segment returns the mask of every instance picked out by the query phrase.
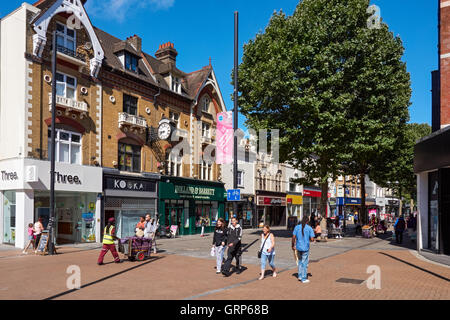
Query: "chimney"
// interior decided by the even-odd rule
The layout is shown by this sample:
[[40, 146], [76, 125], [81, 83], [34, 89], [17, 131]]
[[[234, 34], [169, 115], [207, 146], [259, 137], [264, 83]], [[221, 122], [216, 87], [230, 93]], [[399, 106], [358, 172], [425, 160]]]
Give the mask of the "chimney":
[[176, 65], [176, 58], [178, 54], [178, 53], [174, 47], [174, 43], [168, 42], [167, 43], [160, 45], [158, 50], [156, 51], [155, 55], [157, 59], [166, 64], [169, 64]]
[[135, 35], [134, 36], [127, 38], [127, 42], [139, 53], [141, 53], [142, 49], [142, 40], [139, 36]]

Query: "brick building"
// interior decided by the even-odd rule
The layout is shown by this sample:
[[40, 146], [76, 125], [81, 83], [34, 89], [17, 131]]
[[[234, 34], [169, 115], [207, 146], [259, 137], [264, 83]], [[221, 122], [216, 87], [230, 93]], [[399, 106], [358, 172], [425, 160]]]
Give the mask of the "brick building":
[[[226, 110], [212, 66], [208, 65], [194, 72], [186, 73], [178, 69], [176, 63], [178, 53], [171, 42], [156, 46], [154, 56], [142, 51], [142, 39], [137, 35], [121, 40], [93, 26], [84, 7], [86, 0], [41, 0], [31, 5], [26, 3], [1, 19], [0, 161], [1, 243], [10, 243], [22, 248], [26, 240], [26, 225], [41, 216], [47, 225], [49, 213], [49, 144], [51, 129], [51, 83], [56, 76], [56, 136], [55, 151], [57, 177], [55, 185], [56, 193], [57, 239], [58, 243], [100, 241], [104, 220], [113, 215], [117, 218], [122, 235], [127, 235], [139, 215], [159, 213], [163, 223], [167, 220], [166, 201], [159, 201], [158, 186], [162, 175], [169, 178], [175, 176], [193, 186], [200, 179], [204, 189], [210, 182], [213, 188], [218, 188], [217, 181], [220, 175], [220, 166], [202, 158], [204, 154], [214, 154], [214, 132], [217, 114]], [[56, 34], [57, 74], [51, 75], [52, 42]], [[176, 221], [195, 214], [195, 201], [188, 205], [183, 202], [184, 210]], [[200, 213], [214, 221], [212, 210]], [[219, 204], [210, 203], [209, 207], [220, 208]]]

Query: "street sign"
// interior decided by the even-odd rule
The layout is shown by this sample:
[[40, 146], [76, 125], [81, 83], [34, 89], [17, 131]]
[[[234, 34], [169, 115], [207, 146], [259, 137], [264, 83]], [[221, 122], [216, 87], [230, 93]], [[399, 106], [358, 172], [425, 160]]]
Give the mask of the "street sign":
[[228, 190], [227, 191], [227, 201], [240, 201], [240, 189], [230, 189]]

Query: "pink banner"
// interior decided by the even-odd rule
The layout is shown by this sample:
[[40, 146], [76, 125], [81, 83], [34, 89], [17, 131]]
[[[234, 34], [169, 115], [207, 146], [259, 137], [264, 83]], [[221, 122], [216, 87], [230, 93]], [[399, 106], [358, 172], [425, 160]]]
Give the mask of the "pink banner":
[[232, 113], [231, 111], [228, 112], [224, 112], [217, 115], [216, 143], [216, 163], [221, 164], [228, 164], [233, 162], [233, 140], [234, 134], [232, 122]]

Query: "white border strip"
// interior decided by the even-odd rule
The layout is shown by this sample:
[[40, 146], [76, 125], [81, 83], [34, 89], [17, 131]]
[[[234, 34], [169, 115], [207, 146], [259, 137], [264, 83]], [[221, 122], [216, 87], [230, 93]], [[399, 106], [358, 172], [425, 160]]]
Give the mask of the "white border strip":
[[443, 59], [449, 58], [450, 57], [450, 53], [445, 53], [447, 54], [441, 54], [440, 58]]
[[450, 1], [445, 1], [447, 2], [444, 2], [440, 4], [440, 8], [442, 8], [450, 6]]

